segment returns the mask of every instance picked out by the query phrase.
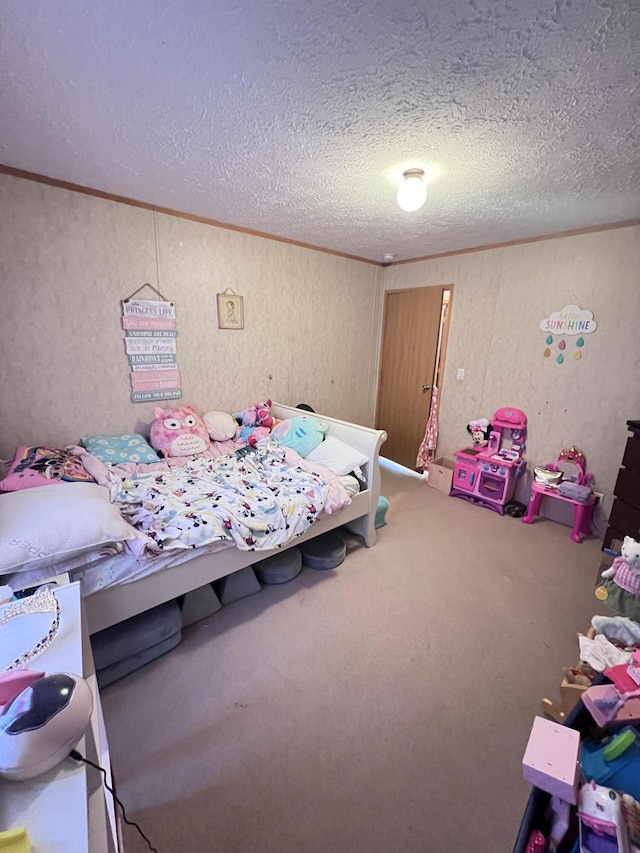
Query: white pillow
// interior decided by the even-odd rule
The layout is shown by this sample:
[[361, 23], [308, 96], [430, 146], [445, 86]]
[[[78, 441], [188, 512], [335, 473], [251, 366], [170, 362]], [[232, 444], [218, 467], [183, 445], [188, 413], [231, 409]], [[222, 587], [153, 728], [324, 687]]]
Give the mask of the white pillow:
[[118, 542], [134, 538], [136, 532], [122, 517], [117, 507], [109, 502], [109, 490], [96, 484], [84, 483], [61, 483], [56, 487], [36, 487], [0, 495], [0, 575], [55, 563], [108, 542]]
[[306, 457], [307, 461], [323, 465], [338, 476], [343, 476], [352, 472], [355, 468], [368, 462], [367, 456], [357, 449], [346, 443], [328, 434], [323, 441]]
[[213, 411], [205, 413], [202, 418], [211, 439], [215, 441], [224, 441], [233, 439], [238, 429], [238, 424], [231, 414], [220, 411]]

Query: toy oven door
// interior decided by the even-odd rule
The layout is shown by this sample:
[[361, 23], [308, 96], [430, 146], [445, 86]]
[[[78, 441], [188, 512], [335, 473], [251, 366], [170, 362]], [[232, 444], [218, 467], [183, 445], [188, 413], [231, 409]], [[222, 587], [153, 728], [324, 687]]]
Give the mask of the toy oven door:
[[478, 493], [487, 499], [493, 501], [500, 502], [504, 496], [506, 483], [505, 478], [499, 475], [485, 472], [482, 472], [478, 489]]

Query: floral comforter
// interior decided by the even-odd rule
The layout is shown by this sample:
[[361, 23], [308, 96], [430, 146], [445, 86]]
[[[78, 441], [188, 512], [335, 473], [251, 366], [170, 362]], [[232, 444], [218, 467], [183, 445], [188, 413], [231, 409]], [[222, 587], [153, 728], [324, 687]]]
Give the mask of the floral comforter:
[[325, 506], [329, 484], [316, 473], [286, 463], [284, 450], [271, 441], [264, 441], [254, 449], [213, 459], [193, 458], [183, 467], [162, 471], [137, 472], [131, 476], [113, 479], [111, 483], [111, 500], [118, 505], [124, 517], [141, 532], [152, 539], [158, 550], [194, 548], [222, 539], [230, 539], [242, 550], [272, 549], [305, 532]]

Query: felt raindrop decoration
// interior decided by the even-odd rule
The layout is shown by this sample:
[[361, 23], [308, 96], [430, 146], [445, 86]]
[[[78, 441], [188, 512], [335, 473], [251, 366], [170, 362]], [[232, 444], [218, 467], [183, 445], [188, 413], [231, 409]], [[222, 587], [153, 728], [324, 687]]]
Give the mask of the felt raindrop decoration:
[[[545, 348], [542, 353], [545, 358], [552, 356], [557, 364], [563, 364], [566, 358], [573, 355], [573, 360], [580, 361], [583, 357], [587, 336], [595, 332], [598, 327], [591, 310], [582, 308], [576, 301], [571, 301], [542, 319], [539, 324], [539, 328], [545, 333]], [[576, 296], [572, 293], [571, 300], [577, 300]]]

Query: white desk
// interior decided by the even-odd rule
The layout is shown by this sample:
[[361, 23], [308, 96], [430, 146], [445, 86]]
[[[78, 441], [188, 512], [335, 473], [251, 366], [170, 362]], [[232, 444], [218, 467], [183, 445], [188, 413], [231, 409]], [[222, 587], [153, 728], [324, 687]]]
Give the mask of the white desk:
[[[0, 828], [4, 830], [26, 826], [34, 853], [115, 853], [122, 850], [121, 838], [111, 796], [102, 785], [103, 775], [93, 768], [68, 759], [44, 775], [28, 781], [14, 782], [0, 779]], [[79, 583], [73, 583], [54, 589], [61, 610], [59, 631], [50, 647], [30, 663], [29, 668], [49, 673], [68, 672], [83, 675], [91, 686], [94, 696], [94, 707], [90, 727], [77, 748], [84, 756], [105, 768], [111, 785], [110, 760], [88, 634], [83, 617]], [[13, 658], [9, 656], [18, 640], [25, 649], [24, 634], [27, 630], [27, 645], [32, 636], [36, 642], [46, 631], [51, 621], [50, 613], [15, 618], [0, 629], [0, 668], [5, 668]]]

